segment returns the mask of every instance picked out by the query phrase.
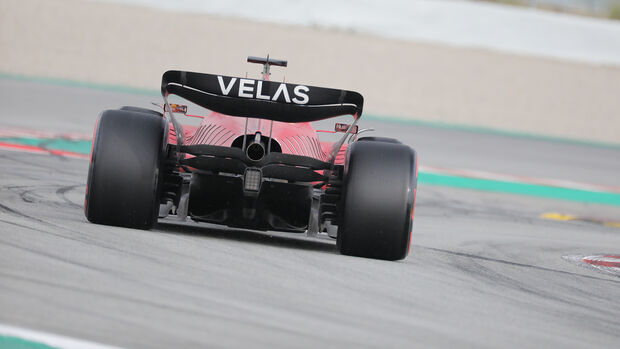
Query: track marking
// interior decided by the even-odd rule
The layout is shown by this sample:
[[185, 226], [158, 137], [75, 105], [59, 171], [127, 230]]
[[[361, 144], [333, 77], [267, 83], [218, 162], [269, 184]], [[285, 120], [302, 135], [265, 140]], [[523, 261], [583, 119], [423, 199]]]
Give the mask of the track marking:
[[562, 258], [576, 264], [587, 268], [612, 274], [620, 278], [620, 255], [608, 254], [601, 254], [599, 255], [573, 255], [563, 256]]
[[55, 155], [74, 157], [81, 157], [91, 150], [91, 135], [82, 133], [72, 132], [51, 132], [13, 128], [0, 129], [0, 147], [6, 149], [27, 151], [37, 153], [47, 153]]
[[87, 155], [80, 153], [62, 150], [48, 149], [38, 146], [25, 145], [2, 142], [0, 140], [0, 148], [8, 150], [26, 152], [40, 154], [55, 155], [68, 157], [82, 159], [89, 159], [89, 155]]
[[[83, 340], [76, 339], [49, 333], [32, 330], [8, 325], [0, 324], [0, 349], [15, 347], [20, 344], [19, 348], [26, 348], [51, 349], [55, 348], [62, 349], [121, 349], [121, 348]], [[7, 343], [5, 347], [3, 343]]]
[[451, 169], [433, 166], [424, 166], [420, 165], [420, 170], [429, 173], [444, 174], [462, 177], [480, 179], [484, 179], [509, 182], [530, 184], [564, 188], [611, 193], [616, 193], [620, 194], [620, 187], [585, 183], [574, 181], [532, 177], [501, 174], [483, 171], [464, 169]]
[[482, 191], [506, 193], [533, 196], [560, 200], [620, 206], [620, 193], [595, 191], [562, 187], [550, 186], [540, 184], [520, 183], [520, 182], [475, 178], [446, 174], [442, 174], [426, 172], [420, 172], [418, 180], [421, 185], [430, 185], [471, 189]]
[[620, 228], [620, 221], [612, 221], [604, 219], [588, 217], [574, 216], [576, 215], [558, 213], [552, 212], [547, 212], [549, 213], [544, 213], [539, 216], [542, 218], [551, 220], [562, 221], [578, 221], [598, 224], [611, 227], [615, 227]]
[[[420, 171], [418, 181], [423, 184], [462, 188], [494, 192], [509, 193], [580, 202], [586, 202], [620, 206], [620, 186], [609, 186], [554, 179], [510, 175], [466, 169], [453, 169], [431, 166], [419, 165]], [[0, 132], [0, 148], [42, 154], [65, 156], [74, 158], [89, 159], [92, 144], [90, 136], [83, 134], [60, 134], [22, 130], [6, 130]], [[610, 221], [609, 226], [616, 226], [620, 223]]]
[[[561, 143], [582, 145], [613, 149], [620, 149], [620, 143], [605, 142], [590, 140], [584, 140], [566, 137], [548, 135], [518, 131], [507, 130], [498, 128], [470, 125], [459, 123], [450, 123], [412, 118], [373, 114], [364, 114], [366, 119], [392, 123], [426, 127], [439, 129], [454, 130], [480, 134], [496, 135], [524, 139], [530, 139]], [[18, 74], [0, 71], [0, 79], [4, 79], [18, 81], [41, 84], [45, 84], [73, 88], [82, 88], [119, 93], [126, 93], [161, 98], [161, 93], [159, 89], [141, 88], [133, 86], [98, 83], [68, 79]]]
[[601, 266], [613, 268], [620, 268], [620, 256], [612, 255], [605, 255], [601, 256], [589, 256], [582, 258], [585, 263], [596, 266]]
[[71, 132], [51, 132], [17, 128], [4, 128], [0, 130], [0, 138], [39, 138], [56, 139], [79, 140], [86, 140], [90, 141], [92, 139], [92, 135], [87, 133]]

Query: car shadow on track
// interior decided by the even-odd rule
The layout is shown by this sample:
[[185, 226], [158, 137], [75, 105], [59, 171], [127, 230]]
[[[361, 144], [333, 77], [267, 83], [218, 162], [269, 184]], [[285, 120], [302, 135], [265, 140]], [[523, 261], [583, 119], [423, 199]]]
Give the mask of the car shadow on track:
[[291, 233], [269, 232], [256, 231], [236, 229], [216, 226], [208, 224], [200, 225], [187, 224], [171, 221], [162, 221], [160, 220], [153, 230], [174, 234], [178, 234], [236, 241], [260, 244], [285, 248], [290, 248], [323, 252], [328, 253], [338, 254], [335, 241], [318, 238], [309, 238], [300, 233]]

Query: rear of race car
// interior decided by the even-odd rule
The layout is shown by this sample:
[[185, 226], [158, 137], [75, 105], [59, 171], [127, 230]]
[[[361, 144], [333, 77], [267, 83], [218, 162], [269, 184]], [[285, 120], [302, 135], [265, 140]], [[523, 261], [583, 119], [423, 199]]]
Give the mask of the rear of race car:
[[[191, 155], [180, 160], [180, 165], [190, 167], [192, 172], [187, 213], [194, 220], [254, 229], [305, 232], [308, 228], [315, 189], [330, 186], [330, 176], [343, 168], [334, 164], [335, 155], [323, 153], [319, 143], [312, 141], [317, 137], [308, 122], [346, 114], [361, 115], [363, 99], [357, 92], [242, 78], [170, 70], [163, 75], [162, 92], [165, 98], [170, 94], [175, 94], [215, 112], [189, 140], [182, 140], [177, 152]], [[286, 138], [294, 139], [294, 146], [286, 143]], [[333, 145], [339, 150], [343, 143]]]
[[[168, 71], [162, 76], [163, 114], [135, 107], [102, 113], [94, 142], [85, 209], [87, 218], [96, 223], [145, 228], [151, 228], [159, 218], [172, 213], [182, 218], [189, 216], [192, 220], [248, 229], [316, 233], [323, 232], [337, 240], [340, 251], [345, 254], [392, 260], [403, 259], [408, 252], [417, 179], [417, 156], [412, 149], [395, 140], [357, 137], [357, 123], [362, 113], [363, 97], [357, 92], [295, 84], [268, 81], [270, 65], [286, 65], [285, 61], [251, 57], [247, 61], [264, 64], [263, 80], [181, 71]], [[188, 133], [177, 120], [173, 112], [186, 113], [188, 109], [168, 102], [172, 94], [212, 111], [197, 128]], [[337, 124], [335, 130], [343, 136], [331, 144], [319, 142], [316, 132], [309, 123], [342, 115], [353, 115], [353, 123]], [[119, 153], [133, 154], [133, 161], [120, 161]], [[108, 191], [123, 188], [122, 194], [113, 196]], [[143, 132], [138, 129], [149, 124], [149, 132]], [[137, 132], [144, 133], [139, 137], [130, 137]]]

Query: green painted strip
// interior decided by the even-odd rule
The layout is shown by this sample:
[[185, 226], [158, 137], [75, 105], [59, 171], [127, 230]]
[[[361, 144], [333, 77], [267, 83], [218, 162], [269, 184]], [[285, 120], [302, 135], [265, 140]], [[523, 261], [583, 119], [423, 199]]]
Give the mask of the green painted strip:
[[498, 129], [486, 127], [461, 124], [446, 123], [437, 121], [428, 121], [426, 120], [395, 117], [389, 116], [368, 114], [364, 114], [363, 118], [369, 120], [373, 120], [392, 123], [405, 124], [413, 126], [417, 126], [450, 130], [470, 132], [474, 133], [494, 135], [543, 141], [559, 143], [571, 144], [589, 146], [613, 149], [620, 149], [620, 143], [611, 143], [583, 140], [554, 136]]
[[61, 139], [55, 139], [45, 144], [45, 147], [49, 149], [68, 151], [77, 153], [86, 154], [86, 155], [90, 154], [92, 141], [88, 140], [82, 140], [76, 141]]
[[[505, 130], [485, 127], [441, 122], [381, 115], [364, 114], [364, 119], [418, 126], [452, 130], [512, 137], [519, 138], [574, 144], [616, 149], [620, 149], [620, 143], [611, 143], [591, 141], [529, 133]], [[110, 84], [106, 84], [48, 77], [40, 77], [9, 73], [0, 72], [0, 78], [20, 81], [40, 83], [71, 87], [87, 88], [112, 92], [137, 94], [151, 96], [161, 96], [160, 91], [153, 89], [147, 89], [135, 87]]]
[[418, 179], [420, 184], [443, 186], [471, 189], [494, 192], [499, 192], [517, 194], [563, 200], [620, 206], [620, 194], [598, 192], [575, 189], [545, 186], [525, 183], [520, 183], [492, 180], [470, 178], [439, 174], [420, 172]]
[[91, 146], [91, 140], [71, 140], [58, 138], [54, 139], [48, 138], [13, 137], [15, 138], [4, 137], [0, 137], [0, 142], [24, 145], [34, 146], [50, 150], [70, 151], [71, 152], [85, 154], [90, 154]]
[[[425, 172], [420, 172], [418, 180], [420, 184], [453, 187], [495, 192], [510, 193], [563, 200], [620, 206], [620, 194], [599, 192], [576, 189], [556, 187], [524, 183], [472, 178]], [[30, 138], [25, 137], [21, 138], [0, 138], [0, 141], [9, 143], [36, 146], [51, 150], [56, 150], [69, 151], [86, 155], [90, 154], [91, 146], [91, 141], [85, 140], [81, 140], [75, 141], [63, 139], [50, 139]]]
[[44, 344], [26, 340], [21, 338], [4, 336], [0, 336], [0, 349], [56, 349], [56, 347], [52, 347]]
[[147, 89], [135, 87], [100, 83], [80, 81], [49, 77], [38, 77], [16, 74], [0, 72], [0, 78], [19, 81], [40, 83], [68, 87], [85, 88], [120, 93], [127, 93], [159, 97], [161, 98], [161, 92], [154, 89]]

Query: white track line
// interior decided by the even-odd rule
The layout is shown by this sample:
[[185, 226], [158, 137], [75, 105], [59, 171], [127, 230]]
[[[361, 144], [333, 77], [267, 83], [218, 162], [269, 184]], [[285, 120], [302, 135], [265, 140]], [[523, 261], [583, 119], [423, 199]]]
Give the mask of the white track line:
[[121, 349], [121, 348], [72, 338], [23, 328], [1, 324], [0, 325], [0, 336], [5, 336], [14, 337], [62, 349]]

